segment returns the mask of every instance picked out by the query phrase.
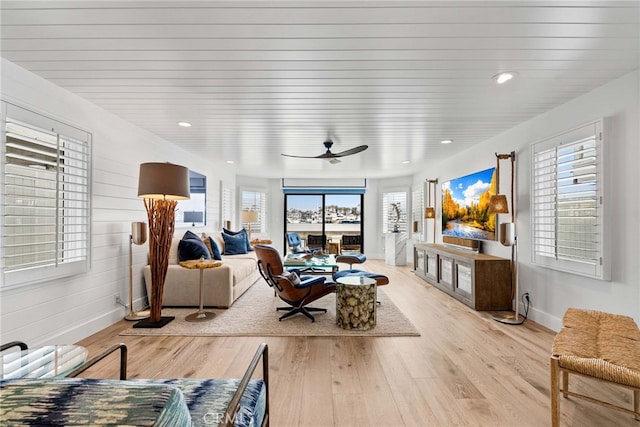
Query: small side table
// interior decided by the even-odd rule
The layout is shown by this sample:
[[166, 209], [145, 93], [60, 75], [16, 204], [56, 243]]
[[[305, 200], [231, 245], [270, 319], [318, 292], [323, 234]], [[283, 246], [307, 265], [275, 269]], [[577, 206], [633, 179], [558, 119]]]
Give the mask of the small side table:
[[268, 239], [254, 239], [250, 241], [250, 243], [252, 246], [256, 244], [272, 245], [272, 240]]
[[336, 279], [336, 322], [339, 327], [349, 330], [369, 330], [376, 326], [376, 305], [377, 297], [376, 280], [362, 276], [345, 276]]
[[179, 263], [181, 267], [189, 269], [200, 269], [199, 292], [199, 310], [195, 313], [189, 314], [184, 320], [191, 322], [198, 322], [210, 320], [215, 317], [215, 313], [206, 311], [203, 308], [203, 277], [205, 269], [218, 267], [222, 265], [222, 261], [212, 260], [206, 260], [202, 259], [198, 260], [183, 261]]

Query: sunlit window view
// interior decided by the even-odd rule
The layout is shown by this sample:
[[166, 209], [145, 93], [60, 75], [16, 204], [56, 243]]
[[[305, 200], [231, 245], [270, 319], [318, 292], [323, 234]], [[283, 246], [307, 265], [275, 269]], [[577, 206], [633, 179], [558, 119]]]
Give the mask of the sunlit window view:
[[[286, 195], [286, 232], [297, 232], [305, 242], [307, 247], [316, 249], [320, 248], [330, 253], [341, 253], [346, 242], [349, 250], [362, 250], [362, 196], [358, 194], [321, 194], [317, 195]], [[352, 248], [354, 241], [356, 247]]]

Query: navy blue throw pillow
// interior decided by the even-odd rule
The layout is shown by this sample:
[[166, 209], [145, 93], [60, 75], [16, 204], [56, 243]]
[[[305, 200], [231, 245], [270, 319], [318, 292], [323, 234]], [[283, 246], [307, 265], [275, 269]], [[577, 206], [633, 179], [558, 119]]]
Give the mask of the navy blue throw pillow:
[[227, 230], [226, 228], [223, 228], [223, 233], [225, 233], [229, 235], [238, 235], [242, 234], [243, 235], [245, 240], [246, 250], [248, 252], [253, 251], [253, 249], [249, 241], [247, 230], [243, 228], [242, 230], [236, 231]]
[[178, 245], [178, 257], [179, 261], [193, 260], [202, 258], [207, 259], [211, 259], [211, 256], [206, 246], [198, 236], [191, 232], [187, 231]]
[[213, 259], [216, 260], [222, 260], [220, 250], [217, 245], [214, 239], [210, 237], [208, 237], [212, 249], [213, 255]]
[[246, 254], [247, 252], [245, 240], [245, 236], [241, 234], [232, 235], [226, 233], [222, 233], [225, 245], [225, 255], [231, 255]]
[[193, 239], [199, 240], [200, 238], [194, 233], [190, 231], [186, 231], [184, 235], [183, 236], [182, 240]]

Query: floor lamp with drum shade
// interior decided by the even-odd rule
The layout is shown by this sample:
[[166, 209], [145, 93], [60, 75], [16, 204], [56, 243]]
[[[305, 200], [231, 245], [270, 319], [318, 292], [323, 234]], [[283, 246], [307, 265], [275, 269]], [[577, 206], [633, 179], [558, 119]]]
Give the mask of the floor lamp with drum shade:
[[[517, 252], [517, 237], [515, 227], [515, 222], [516, 218], [515, 213], [515, 150], [508, 154], [495, 154], [497, 163], [496, 172], [496, 194], [491, 196], [488, 212], [490, 214], [506, 214], [511, 213], [511, 222], [501, 223], [499, 229], [499, 240], [505, 246], [511, 246], [511, 261], [512, 299], [515, 299], [515, 310], [513, 315], [497, 315], [492, 318], [501, 323], [515, 325], [521, 325], [525, 320], [520, 320], [519, 313], [518, 289]], [[507, 160], [508, 158], [511, 162], [511, 210], [509, 208], [506, 195], [500, 193], [499, 179], [500, 173], [500, 160]]]
[[175, 210], [179, 200], [186, 200], [190, 198], [189, 175], [188, 168], [179, 165], [168, 163], [142, 163], [139, 170], [138, 197], [143, 199], [147, 213], [149, 230], [149, 262], [151, 273], [150, 318], [139, 321], [134, 328], [160, 328], [172, 321], [174, 317], [162, 317], [161, 313], [163, 297], [163, 291], [168, 265], [169, 253], [175, 228]]
[[248, 236], [250, 242], [251, 240], [251, 224], [257, 222], [258, 220], [258, 213], [257, 211], [249, 210], [244, 210], [241, 215], [241, 219], [243, 224], [247, 224], [248, 226]]
[[144, 244], [147, 240], [147, 228], [145, 222], [133, 222], [131, 225], [131, 233], [129, 236], [129, 313], [124, 318], [125, 320], [134, 321], [145, 319], [149, 317], [149, 311], [135, 312], [133, 309], [133, 252], [132, 248], [133, 244], [139, 245]]

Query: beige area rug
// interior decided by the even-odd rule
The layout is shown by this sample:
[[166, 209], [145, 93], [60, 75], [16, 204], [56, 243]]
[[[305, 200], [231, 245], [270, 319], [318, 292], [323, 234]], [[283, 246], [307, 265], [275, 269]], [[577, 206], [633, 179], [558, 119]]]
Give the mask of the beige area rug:
[[301, 314], [279, 321], [278, 317], [285, 312], [276, 312], [276, 308], [287, 305], [274, 295], [273, 291], [261, 278], [228, 309], [206, 309], [217, 314], [212, 320], [201, 322], [188, 322], [184, 320], [187, 315], [197, 311], [197, 308], [163, 308], [162, 316], [176, 316], [175, 320], [162, 328], [156, 329], [138, 329], [130, 328], [123, 331], [119, 335], [206, 336], [384, 336], [419, 336], [418, 331], [387, 296], [382, 289], [378, 289], [378, 299], [381, 303], [377, 309], [377, 326], [369, 331], [352, 331], [344, 330], [336, 325], [335, 294], [328, 295], [309, 305], [328, 309], [327, 313], [314, 313], [315, 323]]

